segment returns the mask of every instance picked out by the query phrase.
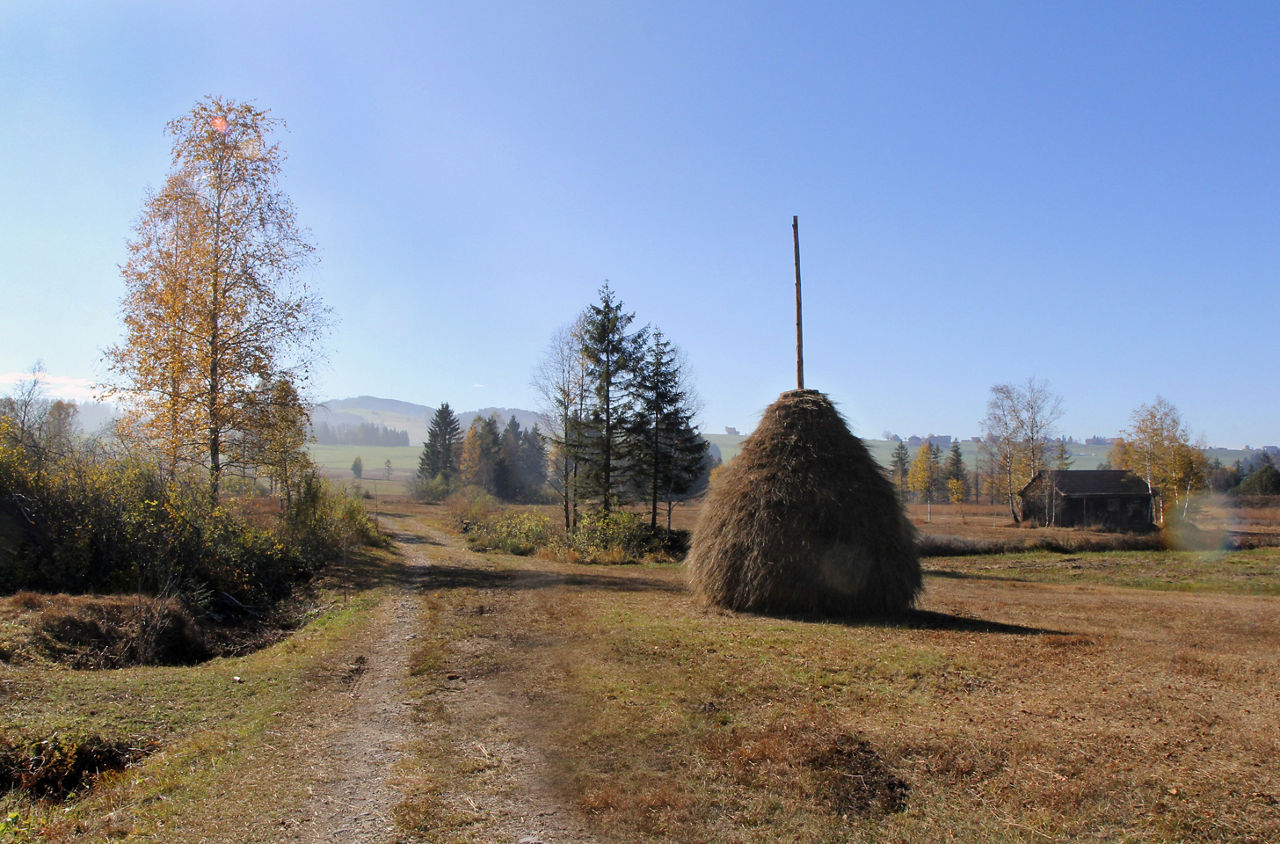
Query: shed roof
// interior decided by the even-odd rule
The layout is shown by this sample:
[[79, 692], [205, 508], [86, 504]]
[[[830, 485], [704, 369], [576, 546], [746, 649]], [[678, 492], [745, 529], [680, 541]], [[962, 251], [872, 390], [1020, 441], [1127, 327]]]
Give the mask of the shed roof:
[[1145, 482], [1129, 470], [1042, 470], [1024, 487], [1023, 493], [1042, 476], [1047, 476], [1047, 482], [1054, 486], [1058, 494], [1067, 497], [1110, 496], [1141, 496], [1146, 497], [1151, 494]]

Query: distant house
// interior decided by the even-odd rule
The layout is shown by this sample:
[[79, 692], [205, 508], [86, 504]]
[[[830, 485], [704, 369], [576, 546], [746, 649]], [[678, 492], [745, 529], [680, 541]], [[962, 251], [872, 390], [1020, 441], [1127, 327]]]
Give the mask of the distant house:
[[1044, 526], [1084, 526], [1116, 531], [1147, 530], [1152, 527], [1152, 494], [1143, 480], [1128, 470], [1040, 470], [1020, 492], [1023, 521]]

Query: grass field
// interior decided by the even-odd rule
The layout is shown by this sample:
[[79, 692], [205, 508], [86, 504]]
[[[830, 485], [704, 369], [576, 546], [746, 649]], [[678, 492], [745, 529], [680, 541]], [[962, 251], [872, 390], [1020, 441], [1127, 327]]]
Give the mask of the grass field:
[[[416, 473], [422, 450], [422, 445], [405, 447], [328, 445], [311, 444], [308, 448], [311, 457], [321, 469], [324, 476], [343, 485], [359, 485], [363, 489], [385, 495], [402, 495], [406, 493], [408, 483]], [[363, 479], [357, 480], [352, 473], [351, 466], [357, 455], [361, 458], [363, 465]], [[392, 464], [390, 480], [386, 478], [385, 465], [388, 460]]]
[[1194, 556], [1166, 560], [1195, 594], [1128, 587], [1132, 574], [1105, 555], [1084, 555], [1089, 582], [1032, 582], [1035, 560], [1000, 568], [995, 561], [928, 561], [921, 611], [901, 621], [863, 623], [741, 615], [702, 609], [689, 599], [676, 565], [589, 569], [495, 554], [438, 568], [432, 587], [433, 610], [416, 658], [424, 717], [442, 726], [418, 749], [422, 788], [409, 798], [401, 817], [431, 840], [486, 841], [483, 820], [466, 803], [500, 798], [502, 763], [476, 751], [475, 725], [447, 705], [452, 693], [474, 683], [496, 691], [506, 714], [493, 740], [529, 743], [548, 761], [559, 797], [589, 818], [597, 840], [728, 841], [1272, 841], [1280, 832], [1280, 603], [1275, 599], [1280, 553], [1271, 548], [1246, 559], [1253, 585], [1243, 591], [1225, 572], [1241, 561]]
[[[102, 739], [137, 752], [132, 765], [59, 802], [11, 791], [0, 798], [0, 842], [131, 836], [156, 840], [274, 841], [318, 789], [327, 717], [344, 700], [374, 607], [395, 587], [398, 560], [409, 552], [431, 560], [413, 585], [418, 627], [395, 640], [406, 649], [406, 702], [416, 727], [394, 780], [401, 792], [394, 814], [401, 841], [517, 841], [499, 821], [504, 808], [535, 793], [538, 810], [583, 824], [582, 841], [1280, 841], [1280, 548], [1231, 552], [1020, 553], [925, 559], [925, 589], [917, 612], [900, 619], [860, 622], [744, 615], [710, 610], [691, 601], [681, 565], [586, 566], [469, 551], [438, 539], [452, 528], [444, 508], [386, 500], [399, 524], [432, 524], [433, 534], [401, 532], [405, 545], [332, 571], [309, 623], [288, 639], [251, 655], [188, 667], [78, 671], [12, 654], [22, 607], [0, 603], [0, 742]], [[996, 513], [941, 514], [934, 508], [932, 527], [962, 531], [1010, 530]]]

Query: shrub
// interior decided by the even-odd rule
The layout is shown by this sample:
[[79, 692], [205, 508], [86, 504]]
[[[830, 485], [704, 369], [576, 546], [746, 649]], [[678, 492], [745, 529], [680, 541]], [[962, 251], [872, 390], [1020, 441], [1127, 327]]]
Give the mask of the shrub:
[[583, 561], [614, 564], [642, 559], [647, 555], [663, 550], [664, 545], [660, 535], [655, 533], [638, 514], [617, 511], [607, 512], [596, 510], [583, 514], [569, 539], [569, 546]]
[[548, 545], [551, 540], [550, 520], [544, 515], [523, 511], [518, 511], [495, 517], [473, 524], [467, 535], [469, 544], [478, 550], [496, 550], [519, 555], [528, 555]]
[[112, 739], [94, 735], [84, 736], [54, 734], [41, 739], [24, 738], [0, 732], [0, 790], [19, 788], [40, 797], [58, 799], [66, 796], [106, 771], [122, 769], [155, 748], [150, 742], [140, 742], [134, 739]]
[[464, 533], [495, 516], [499, 511], [500, 507], [497, 499], [478, 486], [469, 485], [451, 494], [445, 501], [445, 506]]
[[273, 601], [286, 595], [296, 583], [356, 545], [386, 543], [358, 500], [334, 491], [312, 471], [302, 474], [288, 497], [283, 516], [265, 513], [260, 505], [246, 506], [247, 518], [233, 501], [210, 507], [207, 479], [201, 472], [168, 476], [146, 460], [109, 456], [84, 449], [36, 465], [15, 441], [0, 436], [0, 527], [4, 527], [0, 551], [0, 583], [8, 590], [32, 589], [58, 592], [136, 592], [164, 596], [222, 591], [247, 604]]
[[425, 478], [420, 475], [415, 475], [411, 483], [410, 494], [414, 499], [430, 503], [438, 503], [444, 501], [453, 493], [455, 484], [448, 479], [441, 473], [431, 478]]
[[98, 669], [140, 664], [191, 664], [207, 659], [209, 652], [201, 631], [186, 608], [174, 598], [148, 598], [144, 596], [58, 596], [50, 596], [34, 624], [35, 645], [47, 655], [74, 668]]
[[1169, 546], [1163, 533], [1151, 532], [1102, 535], [1061, 531], [1050, 534], [1028, 531], [1026, 535], [1013, 537], [982, 539], [952, 536], [924, 534], [917, 538], [918, 553], [923, 557], [968, 556], [1037, 551], [1069, 554], [1091, 552], [1131, 550], [1160, 550]]

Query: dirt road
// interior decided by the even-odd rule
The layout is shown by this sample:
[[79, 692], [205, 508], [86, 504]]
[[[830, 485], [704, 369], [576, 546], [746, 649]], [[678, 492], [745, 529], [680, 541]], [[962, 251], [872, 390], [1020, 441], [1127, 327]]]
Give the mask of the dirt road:
[[[463, 548], [456, 538], [433, 530], [409, 515], [390, 515], [382, 520], [396, 541], [405, 569], [364, 630], [337, 662], [344, 668], [317, 699], [317, 712], [297, 720], [298, 740], [316, 749], [319, 774], [306, 804], [282, 823], [283, 840], [310, 842], [370, 842], [430, 840], [430, 820], [442, 813], [467, 813], [466, 837], [472, 840], [555, 844], [593, 840], [572, 811], [560, 804], [550, 786], [545, 760], [519, 738], [529, 730], [518, 722], [523, 707], [510, 693], [480, 677], [452, 677], [445, 687], [424, 686], [409, 676], [424, 614], [429, 613], [432, 565], [465, 563], [470, 569], [484, 569], [484, 559]], [[486, 772], [485, 788], [464, 793], [451, 790], [446, 778], [420, 767], [413, 750], [420, 743], [449, 746], [444, 755]]]

